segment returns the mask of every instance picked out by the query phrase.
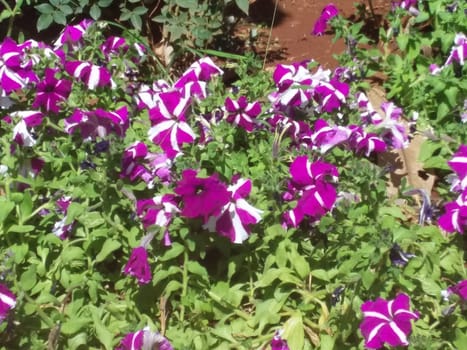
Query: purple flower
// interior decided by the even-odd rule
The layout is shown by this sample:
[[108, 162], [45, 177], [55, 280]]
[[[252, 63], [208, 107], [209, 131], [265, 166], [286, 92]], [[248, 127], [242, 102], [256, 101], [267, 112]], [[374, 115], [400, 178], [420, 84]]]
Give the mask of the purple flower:
[[464, 64], [465, 58], [467, 54], [467, 37], [462, 33], [457, 33], [454, 40], [455, 45], [454, 45], [448, 58], [444, 65], [445, 66], [449, 65], [450, 63], [451, 65], [453, 61], [459, 62], [458, 63], [463, 66]]
[[247, 239], [250, 233], [248, 226], [260, 222], [262, 211], [250, 205], [245, 199], [251, 191], [251, 180], [239, 178], [233, 181], [233, 185], [227, 187], [231, 197], [229, 203], [224, 206], [220, 215], [216, 216], [211, 216], [204, 226], [207, 229], [211, 232], [216, 232], [230, 239], [234, 243], [241, 243]]
[[80, 42], [87, 30], [94, 22], [94, 21], [87, 19], [83, 19], [79, 24], [75, 25], [67, 25], [63, 31], [55, 42], [54, 45], [56, 49], [66, 45], [64, 44], [68, 45], [70, 49], [78, 49], [80, 46]]
[[21, 120], [16, 125], [13, 130], [13, 139], [18, 145], [28, 147], [33, 147], [37, 142], [34, 136], [34, 128], [41, 124], [44, 116], [41, 112], [37, 111], [18, 111], [10, 114], [10, 117], [4, 120], [11, 123], [12, 118], [15, 119], [20, 116]]
[[463, 301], [467, 301], [467, 280], [464, 280], [458, 283], [454, 286], [448, 288], [448, 291], [451, 293], [457, 294]]
[[229, 97], [226, 98], [224, 107], [227, 113], [227, 121], [232, 124], [240, 126], [248, 132], [254, 131], [255, 124], [254, 120], [261, 112], [261, 106], [259, 102], [249, 103], [245, 96], [241, 96], [238, 100], [233, 100]]
[[8, 289], [6, 285], [0, 283], [0, 324], [2, 323], [5, 318], [6, 318], [9, 311], [15, 307], [16, 303], [16, 296]]
[[153, 126], [148, 132], [149, 138], [157, 145], [159, 145], [169, 158], [175, 158], [181, 151], [181, 147], [183, 143], [191, 143], [195, 140], [195, 135], [193, 131], [186, 121], [185, 112], [189, 105], [190, 99], [181, 94], [178, 90], [159, 93], [159, 102], [156, 107], [149, 110], [150, 119]]
[[411, 312], [409, 308], [410, 299], [408, 295], [401, 293], [393, 300], [387, 301], [379, 297], [376, 301], [367, 301], [361, 307], [364, 318], [360, 326], [361, 332], [365, 339], [365, 347], [372, 349], [378, 349], [384, 346], [384, 342], [394, 347], [399, 346], [405, 346], [409, 344], [407, 337], [411, 332], [411, 320], [416, 320], [420, 317], [417, 312]]
[[151, 274], [151, 269], [148, 260], [148, 256], [146, 250], [143, 246], [140, 246], [132, 249], [131, 255], [129, 260], [125, 266], [123, 272], [127, 275], [135, 276], [138, 280], [139, 284], [146, 284], [150, 282], [152, 277]]
[[349, 144], [355, 153], [360, 154], [364, 153], [367, 157], [374, 152], [379, 153], [386, 151], [387, 147], [385, 142], [378, 135], [371, 133], [366, 133], [360, 126], [351, 125], [349, 128], [353, 131], [349, 139]]
[[181, 215], [188, 218], [203, 218], [205, 224], [210, 216], [218, 216], [223, 208], [229, 201], [231, 197], [226, 185], [220, 181], [217, 174], [215, 174], [207, 178], [201, 178], [197, 177], [197, 171], [192, 169], [185, 169], [182, 174], [182, 179], [178, 182], [175, 193], [181, 196], [183, 207]]
[[171, 90], [170, 84], [164, 80], [160, 79], [155, 82], [150, 86], [144, 84], [140, 86], [138, 91], [134, 96], [137, 103], [137, 106], [139, 109], [148, 108], [148, 109], [156, 107], [160, 100], [159, 97], [159, 93], [164, 92]]
[[74, 222], [67, 223], [67, 212], [68, 208], [72, 201], [71, 197], [63, 197], [56, 202], [57, 210], [59, 214], [63, 215], [63, 218], [55, 223], [53, 228], [52, 233], [58, 237], [63, 240], [67, 239], [70, 235], [73, 228]]
[[326, 30], [327, 24], [330, 19], [338, 15], [339, 12], [335, 5], [331, 3], [327, 5], [326, 5], [322, 11], [322, 12], [319, 18], [315, 23], [312, 33], [313, 35], [320, 36], [324, 34]]
[[325, 82], [321, 82], [315, 89], [315, 98], [320, 102], [320, 106], [323, 111], [330, 113], [339, 108], [345, 102], [349, 92], [349, 87], [346, 83], [340, 82], [336, 79], [332, 79], [329, 83]]
[[270, 345], [271, 345], [271, 350], [289, 350], [289, 348], [286, 340], [283, 340], [281, 336], [282, 336], [283, 331], [281, 330], [277, 330], [279, 331], [276, 331]]
[[410, 259], [416, 256], [415, 255], [405, 252], [402, 249], [397, 243], [394, 243], [390, 251], [390, 252], [389, 256], [392, 263], [394, 265], [398, 267], [403, 267], [408, 263], [409, 259]]
[[104, 54], [107, 58], [112, 55], [117, 55], [121, 53], [122, 52], [126, 52], [129, 48], [128, 44], [126, 42], [125, 38], [121, 37], [111, 36], [107, 38], [107, 40], [101, 45], [101, 49]]
[[463, 191], [454, 202], [450, 202], [445, 205], [444, 208], [445, 213], [438, 218], [438, 225], [444, 230], [448, 232], [452, 233], [456, 231], [462, 234], [467, 231], [467, 187]]
[[452, 185], [452, 190], [458, 191], [462, 191], [463, 189], [467, 188], [467, 145], [461, 145], [457, 151], [453, 156], [451, 160], [448, 161], [448, 164], [455, 173], [456, 173], [457, 177], [456, 181]]
[[347, 141], [352, 133], [351, 129], [341, 126], [330, 126], [326, 121], [322, 119], [318, 119], [315, 123], [314, 127], [314, 131], [311, 136], [311, 140], [314, 146], [319, 148], [322, 155], [335, 146]]
[[111, 75], [109, 71], [104, 67], [98, 66], [93, 64], [89, 62], [81, 61], [70, 61], [65, 63], [65, 69], [67, 73], [80, 80], [86, 84], [89, 89], [93, 90], [97, 87], [103, 87], [112, 84]]
[[55, 78], [55, 75], [58, 69], [45, 68], [45, 79], [37, 84], [37, 92], [36, 97], [32, 105], [32, 107], [36, 108], [40, 107], [44, 107], [47, 112], [51, 112], [58, 113], [60, 110], [59, 103], [65, 101], [68, 97], [71, 91], [71, 87], [72, 83], [64, 78], [60, 80]]
[[337, 198], [336, 190], [332, 182], [336, 182], [338, 175], [337, 168], [331, 164], [318, 161], [311, 163], [306, 156], [299, 156], [293, 162], [290, 167], [290, 171], [292, 178], [289, 182], [288, 187], [288, 191], [283, 194], [283, 199], [289, 201], [298, 197], [296, 207], [285, 213], [285, 224], [288, 226], [297, 227], [305, 217], [309, 217], [313, 221], [317, 221], [324, 215], [332, 209]]
[[77, 108], [69, 118], [65, 119], [65, 131], [70, 134], [74, 133], [76, 128], [80, 128], [81, 136], [85, 139], [94, 139], [98, 137], [105, 138], [108, 134], [112, 132], [123, 138], [129, 126], [128, 110], [126, 106], [123, 106], [117, 110], [109, 112], [101, 109], [97, 109], [94, 111], [83, 111]]
[[127, 334], [121, 342], [119, 347], [115, 350], [137, 350], [148, 349], [169, 350], [173, 350], [171, 343], [163, 336], [158, 332], [151, 332], [147, 326], [143, 329], [136, 332]]

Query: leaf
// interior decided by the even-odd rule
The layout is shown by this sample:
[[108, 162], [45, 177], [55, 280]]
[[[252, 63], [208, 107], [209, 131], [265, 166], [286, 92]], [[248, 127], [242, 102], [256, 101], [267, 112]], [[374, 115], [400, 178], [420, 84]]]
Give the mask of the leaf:
[[93, 4], [90, 9], [89, 13], [90, 15], [94, 20], [98, 20], [99, 19], [101, 15], [101, 11], [100, 7], [96, 4]]
[[11, 17], [13, 14], [13, 12], [7, 9], [4, 9], [0, 14], [0, 23], [4, 20]]
[[70, 262], [74, 260], [80, 260], [84, 257], [84, 252], [82, 248], [73, 246], [67, 246], [62, 250], [61, 257], [61, 258], [64, 264], [68, 264]]
[[132, 11], [133, 14], [140, 15], [140, 16], [145, 14], [146, 12], [147, 14], [148, 9], [146, 7], [142, 6], [137, 6], [139, 7], [134, 8]]
[[[55, 10], [51, 5], [47, 3], [42, 3], [44, 4], [37, 5], [36, 4], [35, 9], [41, 13], [41, 18], [42, 16], [42, 14], [46, 14], [51, 15]], [[45, 28], [48, 27], [47, 25]], [[40, 18], [39, 19], [40, 21]]]
[[31, 290], [35, 285], [37, 281], [36, 269], [36, 265], [30, 265], [28, 269], [24, 272], [22, 274], [20, 278], [20, 282], [21, 288], [22, 290], [27, 291]]
[[55, 11], [53, 14], [53, 18], [54, 22], [65, 26], [67, 23], [66, 19], [66, 15], [63, 12], [59, 11]]
[[121, 247], [121, 243], [120, 243], [116, 240], [109, 238], [104, 243], [100, 251], [96, 257], [95, 260], [96, 262], [100, 262], [104, 260], [114, 251], [120, 248]]
[[65, 224], [70, 224], [79, 216], [85, 211], [84, 207], [80, 204], [76, 202], [72, 202], [69, 206], [67, 210], [67, 214]]
[[108, 330], [101, 321], [101, 315], [98, 315], [97, 310], [93, 310], [92, 314], [93, 318], [94, 328], [96, 332], [97, 338], [104, 346], [106, 350], [110, 350], [114, 347], [112, 345], [113, 337], [113, 333]]
[[130, 18], [130, 21], [135, 29], [140, 30], [141, 30], [142, 26], [142, 21], [140, 16], [132, 14]]
[[15, 206], [15, 204], [14, 203], [9, 201], [4, 197], [0, 197], [0, 224], [2, 224], [8, 216]]
[[295, 349], [299, 350], [303, 349], [304, 345], [305, 334], [302, 316], [301, 312], [297, 311], [286, 321], [283, 327], [284, 329], [283, 338], [287, 340], [288, 345], [290, 349]]
[[236, 4], [240, 10], [246, 14], [247, 16], [249, 13], [249, 0], [235, 0]]
[[442, 101], [440, 101], [438, 105], [437, 113], [436, 118], [437, 121], [440, 122], [448, 115], [450, 109], [446, 102]]
[[181, 7], [183, 8], [192, 9], [196, 9], [198, 6], [198, 1], [196, 0], [176, 0], [176, 4]]
[[28, 191], [23, 193], [23, 199], [20, 205], [21, 220], [24, 220], [31, 214], [32, 210], [33, 204], [30, 191]]
[[91, 319], [85, 318], [87, 319], [79, 318], [75, 316], [76, 317], [71, 317], [61, 324], [61, 332], [66, 335], [71, 335], [76, 333], [83, 329], [84, 329], [91, 323]]
[[8, 232], [23, 233], [29, 232], [33, 231], [36, 227], [32, 225], [12, 225], [8, 230]]
[[326, 334], [322, 334], [320, 340], [320, 350], [332, 350], [334, 349], [335, 339], [331, 337], [332, 336]]
[[183, 253], [184, 249], [184, 246], [179, 243], [175, 242], [174, 242], [167, 252], [166, 252], [158, 259], [161, 261], [167, 261], [172, 259], [178, 256]]
[[104, 8], [110, 6], [112, 4], [113, 0], [99, 0], [97, 4], [98, 4], [99, 7]]

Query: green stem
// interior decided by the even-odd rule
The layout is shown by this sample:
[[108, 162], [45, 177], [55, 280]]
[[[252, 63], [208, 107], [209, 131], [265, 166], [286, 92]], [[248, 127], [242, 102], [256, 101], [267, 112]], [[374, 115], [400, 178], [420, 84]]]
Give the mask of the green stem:
[[184, 259], [182, 275], [182, 291], [181, 298], [182, 300], [180, 314], [180, 318], [182, 322], [184, 321], [185, 313], [185, 307], [183, 303], [183, 300], [187, 293], [188, 287], [188, 250], [185, 246], [184, 253]]

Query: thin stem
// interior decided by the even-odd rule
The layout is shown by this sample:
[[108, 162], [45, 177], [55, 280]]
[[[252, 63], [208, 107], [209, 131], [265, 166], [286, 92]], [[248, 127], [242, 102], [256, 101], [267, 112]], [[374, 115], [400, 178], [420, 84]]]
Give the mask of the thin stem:
[[183, 303], [183, 299], [186, 295], [188, 288], [188, 251], [186, 247], [185, 246], [184, 255], [184, 261], [182, 275], [182, 291], [181, 298], [182, 300], [180, 314], [180, 318], [182, 322], [184, 321], [185, 311], [185, 307]]
[[271, 27], [269, 33], [268, 39], [265, 51], [265, 54], [263, 62], [263, 69], [264, 69], [266, 64], [267, 58], [268, 53], [271, 39], [272, 35], [272, 32], [275, 21], [277, 10], [278, 4], [278, 0], [275, 0], [275, 3], [273, 15], [271, 23]]

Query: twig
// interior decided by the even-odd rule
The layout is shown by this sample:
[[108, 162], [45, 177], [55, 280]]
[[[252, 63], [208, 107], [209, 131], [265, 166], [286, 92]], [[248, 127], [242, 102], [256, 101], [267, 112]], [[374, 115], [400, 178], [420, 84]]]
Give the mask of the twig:
[[271, 26], [267, 43], [265, 51], [265, 54], [262, 68], [264, 69], [266, 64], [268, 51], [269, 51], [269, 47], [272, 35], [272, 32], [275, 20], [278, 4], [278, 0], [275, 0], [275, 3], [273, 15], [271, 23]]

